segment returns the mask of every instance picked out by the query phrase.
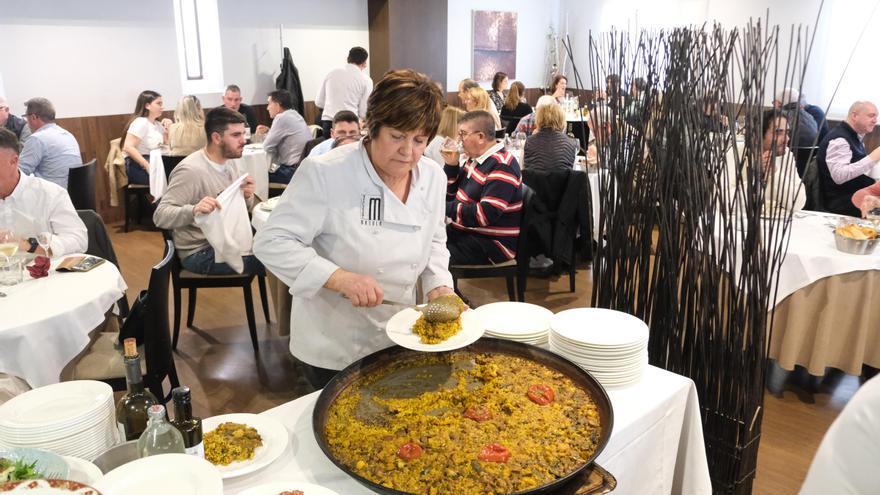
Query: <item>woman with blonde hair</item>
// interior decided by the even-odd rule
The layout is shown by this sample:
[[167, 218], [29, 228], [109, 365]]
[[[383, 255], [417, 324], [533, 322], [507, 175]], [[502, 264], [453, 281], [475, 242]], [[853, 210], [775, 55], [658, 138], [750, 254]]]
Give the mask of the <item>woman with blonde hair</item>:
[[525, 88], [522, 82], [516, 81], [511, 84], [505, 103], [500, 112], [500, 117], [503, 122], [507, 121], [506, 132], [512, 135], [518, 124], [522, 118], [532, 113], [532, 107], [524, 100]]
[[551, 104], [538, 107], [536, 114], [536, 125], [537, 131], [526, 139], [524, 151], [524, 162], [523, 167], [532, 170], [552, 171], [572, 168], [578, 148], [578, 141], [565, 135], [566, 119], [559, 105]]
[[500, 118], [497, 111], [491, 101], [488, 92], [484, 89], [479, 87], [469, 89], [466, 109], [468, 112], [480, 110], [489, 112], [493, 117], [495, 124], [496, 130], [502, 129]]
[[204, 128], [204, 113], [198, 97], [192, 95], [186, 95], [179, 102], [174, 113], [175, 123], [169, 127], [169, 134], [170, 154], [176, 156], [186, 156], [206, 146], [207, 140]]
[[434, 160], [442, 166], [444, 162], [441, 152], [441, 148], [444, 141], [448, 138], [456, 140], [458, 133], [459, 119], [465, 112], [459, 108], [454, 106], [447, 106], [442, 112], [439, 126], [435, 137], [428, 145], [424, 153], [424, 155]]

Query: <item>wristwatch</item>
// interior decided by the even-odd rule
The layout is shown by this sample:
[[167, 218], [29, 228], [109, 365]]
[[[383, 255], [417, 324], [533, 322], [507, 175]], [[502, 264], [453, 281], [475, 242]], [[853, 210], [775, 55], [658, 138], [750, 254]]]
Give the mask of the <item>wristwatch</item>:
[[29, 249], [26, 251], [29, 253], [34, 253], [39, 246], [39, 244], [36, 238], [32, 237], [31, 237], [27, 239], [27, 240], [30, 245]]

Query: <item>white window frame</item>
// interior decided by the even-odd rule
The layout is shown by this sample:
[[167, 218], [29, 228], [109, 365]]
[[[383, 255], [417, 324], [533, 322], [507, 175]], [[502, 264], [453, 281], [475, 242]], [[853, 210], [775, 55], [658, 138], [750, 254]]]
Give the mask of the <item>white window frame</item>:
[[197, 94], [222, 92], [224, 85], [223, 80], [222, 57], [217, 0], [174, 0], [173, 4], [177, 46], [178, 62], [181, 85], [183, 94]]

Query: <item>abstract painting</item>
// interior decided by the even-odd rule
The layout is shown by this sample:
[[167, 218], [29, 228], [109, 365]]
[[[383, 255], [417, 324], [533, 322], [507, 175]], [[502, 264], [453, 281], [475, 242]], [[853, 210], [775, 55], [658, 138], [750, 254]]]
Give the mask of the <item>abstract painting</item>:
[[495, 73], [501, 71], [507, 73], [509, 79], [513, 80], [516, 76], [517, 12], [481, 11], [474, 10], [473, 15], [473, 78], [477, 81], [491, 81]]

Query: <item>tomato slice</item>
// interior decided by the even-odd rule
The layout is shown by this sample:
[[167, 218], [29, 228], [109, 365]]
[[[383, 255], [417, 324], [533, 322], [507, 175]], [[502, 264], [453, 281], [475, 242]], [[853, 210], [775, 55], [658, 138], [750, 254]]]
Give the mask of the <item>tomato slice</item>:
[[555, 400], [555, 392], [549, 385], [543, 384], [535, 384], [528, 387], [527, 397], [533, 402], [541, 406], [549, 404]]
[[486, 421], [492, 418], [492, 415], [489, 409], [486, 406], [480, 405], [468, 407], [463, 414], [466, 418], [479, 422]]
[[493, 443], [485, 445], [478, 455], [478, 459], [482, 461], [488, 462], [505, 463], [510, 457], [510, 451], [502, 445], [497, 443]]
[[408, 443], [404, 444], [398, 449], [397, 454], [401, 459], [405, 461], [409, 461], [414, 460], [418, 458], [423, 454], [423, 450], [421, 446], [413, 441]]

